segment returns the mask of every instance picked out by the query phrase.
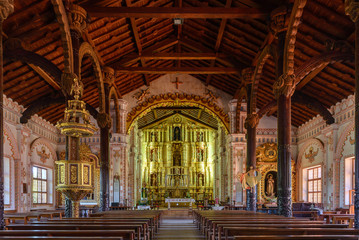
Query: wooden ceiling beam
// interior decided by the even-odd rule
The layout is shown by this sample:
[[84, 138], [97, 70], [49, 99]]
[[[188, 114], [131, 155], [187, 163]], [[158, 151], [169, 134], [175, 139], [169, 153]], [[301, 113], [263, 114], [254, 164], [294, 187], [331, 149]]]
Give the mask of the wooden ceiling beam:
[[212, 67], [200, 67], [196, 68], [188, 67], [180, 67], [182, 68], [174, 67], [161, 68], [145, 67], [119, 67], [115, 69], [117, 73], [134, 74], [167, 74], [172, 73], [193, 74], [239, 74], [241, 70], [234, 68]]
[[185, 8], [177, 7], [107, 7], [87, 6], [83, 6], [90, 15], [92, 17], [99, 17], [134, 18], [199, 18], [203, 19], [214, 18], [242, 18], [265, 19], [271, 11], [268, 9], [255, 8], [239, 7], [234, 8], [212, 7], [183, 7]]
[[[141, 43], [138, 29], [136, 24], [135, 19], [134, 17], [131, 17], [130, 20], [132, 31], [133, 32], [136, 44], [136, 45], [139, 55], [141, 55], [142, 51], [142, 47]], [[149, 83], [148, 78], [144, 73], [143, 78], [144, 76], [144, 81], [146, 86], [149, 86]], [[146, 62], [144, 59], [140, 59], [142, 68], [143, 67], [146, 67]], [[131, 0], [126, 0], [126, 4], [128, 7], [131, 6]]]
[[[217, 53], [220, 47], [222, 41], [225, 28], [227, 21], [227, 19], [225, 18], [221, 20], [220, 26], [219, 28], [217, 37], [215, 47], [214, 49], [216, 53]], [[212, 76], [213, 75], [208, 75], [206, 79], [206, 85], [207, 87], [210, 83]], [[227, 0], [226, 3], [225, 8], [230, 8], [231, 4], [232, 4], [232, 0]], [[212, 60], [210, 64], [210, 67], [214, 67], [215, 65], [215, 60]]]

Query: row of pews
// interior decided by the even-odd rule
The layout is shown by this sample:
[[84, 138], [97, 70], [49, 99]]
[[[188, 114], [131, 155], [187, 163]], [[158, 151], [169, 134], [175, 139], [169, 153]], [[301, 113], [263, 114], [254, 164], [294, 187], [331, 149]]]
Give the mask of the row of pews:
[[6, 230], [0, 232], [0, 239], [31, 239], [35, 238], [58, 239], [68, 239], [75, 240], [79, 239], [130, 240], [152, 240], [160, 225], [161, 215], [161, 211], [144, 211], [110, 211], [91, 214], [89, 218], [55, 218], [44, 221], [31, 221], [26, 224], [18, 224], [8, 223], [6, 226]]
[[287, 217], [256, 212], [232, 210], [226, 211], [193, 211], [193, 215], [194, 221], [201, 232], [209, 240], [227, 240], [231, 239], [240, 240], [262, 240], [271, 239], [286, 240], [309, 239], [318, 240], [316, 239], [337, 240], [359, 240], [359, 231], [353, 228], [349, 228], [347, 224], [328, 224], [324, 221], [315, 221], [303, 218]]

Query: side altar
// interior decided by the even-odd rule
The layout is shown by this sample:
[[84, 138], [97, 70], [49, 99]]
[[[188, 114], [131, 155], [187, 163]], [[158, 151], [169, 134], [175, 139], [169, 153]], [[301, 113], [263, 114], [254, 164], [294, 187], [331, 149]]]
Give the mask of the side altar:
[[189, 207], [192, 207], [192, 203], [193, 203], [196, 201], [192, 198], [167, 198], [166, 197], [165, 202], [168, 203], [168, 210], [170, 210], [171, 204], [172, 203], [189, 203]]

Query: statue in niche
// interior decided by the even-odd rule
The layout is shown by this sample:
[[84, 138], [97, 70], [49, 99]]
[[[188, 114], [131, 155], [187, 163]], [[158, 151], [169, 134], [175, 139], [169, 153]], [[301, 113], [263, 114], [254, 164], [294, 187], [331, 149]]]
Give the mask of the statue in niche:
[[176, 141], [181, 141], [181, 135], [180, 128], [179, 127], [175, 127], [174, 129], [173, 140]]
[[199, 173], [198, 176], [198, 185], [203, 186], [204, 186], [204, 174], [203, 173]]
[[174, 144], [173, 155], [173, 166], [181, 166], [181, 149], [179, 144]]
[[156, 173], [152, 173], [154, 174], [151, 174], [151, 186], [156, 186], [157, 184], [157, 177]]
[[199, 149], [198, 147], [197, 152], [197, 161], [199, 162], [203, 162], [204, 150], [203, 149]]
[[197, 132], [197, 142], [203, 142], [204, 138], [203, 136], [203, 132]]

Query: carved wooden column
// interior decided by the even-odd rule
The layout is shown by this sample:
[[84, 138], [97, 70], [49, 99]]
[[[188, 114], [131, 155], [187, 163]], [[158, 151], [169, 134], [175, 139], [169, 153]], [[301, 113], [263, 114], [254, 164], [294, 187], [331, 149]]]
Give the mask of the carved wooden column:
[[359, 2], [356, 0], [345, 0], [345, 11], [347, 15], [350, 15], [350, 17], [355, 24], [355, 127], [354, 132], [355, 140], [355, 189], [354, 210], [355, 214], [354, 225], [355, 229], [359, 229], [359, 145], [358, 141], [359, 137], [359, 82]]
[[110, 100], [109, 96], [110, 88], [114, 81], [114, 69], [107, 67], [103, 67], [103, 76], [105, 92], [105, 112], [99, 114], [97, 118], [98, 124], [100, 128], [100, 155], [101, 153], [100, 164], [101, 168], [100, 175], [100, 183], [101, 181], [100, 187], [101, 191], [100, 196], [100, 211], [109, 211], [109, 184], [110, 152], [110, 137], [111, 119], [109, 114], [110, 112]]
[[[0, 130], [0, 185], [0, 229], [3, 230], [5, 225], [4, 224], [4, 179], [3, 168], [4, 144], [4, 140], [3, 136], [4, 134], [3, 127], [4, 123], [3, 114], [3, 43], [2, 34], [0, 34]], [[0, 33], [2, 33], [2, 26], [3, 22], [14, 10], [14, 4], [13, 0], [0, 0]]]
[[[246, 86], [247, 94], [247, 117], [245, 121], [245, 127], [247, 131], [247, 152], [246, 171], [248, 172], [250, 169], [250, 167], [256, 168], [256, 128], [259, 122], [258, 114], [250, 112], [250, 107], [251, 103], [250, 98], [252, 89], [251, 88], [252, 84], [253, 68], [247, 68], [242, 71], [242, 77], [244, 82]], [[257, 211], [257, 186], [256, 186], [246, 190], [246, 209], [249, 211]]]
[[274, 10], [271, 14], [271, 23], [270, 28], [278, 39], [276, 69], [276, 81], [273, 86], [274, 95], [277, 100], [278, 107], [277, 114], [277, 126], [278, 148], [278, 184], [277, 182], [278, 196], [277, 200], [278, 208], [278, 214], [289, 217], [292, 216], [292, 204], [291, 167], [291, 97], [295, 89], [294, 80], [294, 76], [288, 76], [283, 71], [283, 66], [284, 48], [288, 19], [289, 15], [286, 7], [281, 7]]

